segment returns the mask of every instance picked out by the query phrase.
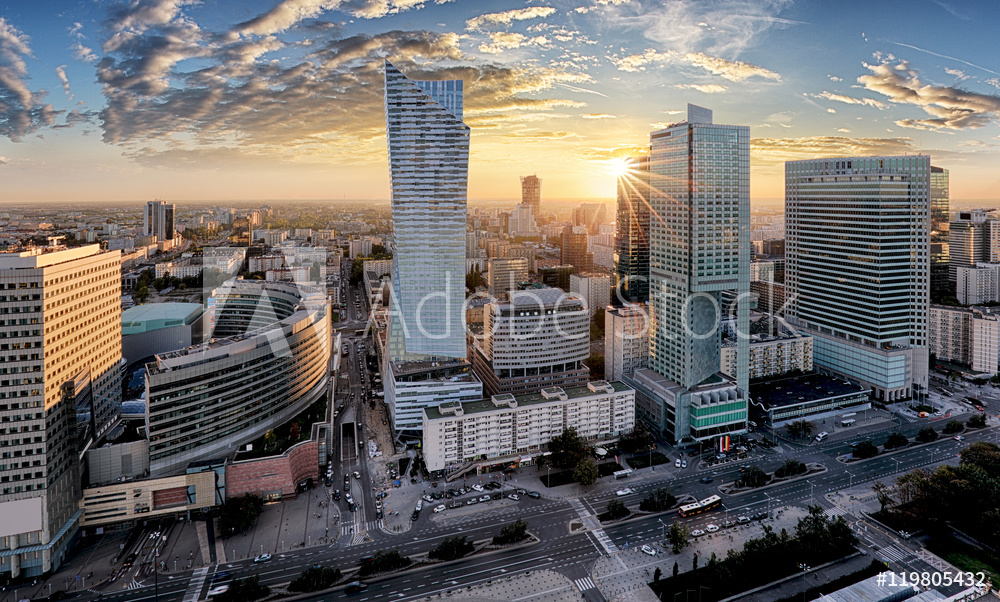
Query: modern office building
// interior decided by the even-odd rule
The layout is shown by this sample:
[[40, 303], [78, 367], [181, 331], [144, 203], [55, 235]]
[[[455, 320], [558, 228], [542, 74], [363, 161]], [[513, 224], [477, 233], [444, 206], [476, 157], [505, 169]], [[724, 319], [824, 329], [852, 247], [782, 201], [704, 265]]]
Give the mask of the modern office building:
[[931, 272], [930, 281], [931, 293], [933, 297], [939, 298], [950, 294], [949, 271], [950, 253], [949, 249], [950, 199], [949, 170], [931, 165], [930, 182], [930, 267]]
[[627, 374], [648, 366], [650, 324], [647, 307], [643, 304], [626, 304], [620, 307], [609, 306], [605, 312], [604, 354], [605, 360], [605, 379], [613, 381], [622, 379]]
[[958, 211], [955, 220], [949, 224], [949, 276], [951, 289], [956, 290], [958, 278], [958, 270], [964, 267], [973, 267], [983, 262], [1000, 262], [1000, 220], [993, 218], [987, 210]]
[[571, 275], [573, 274], [574, 267], [570, 265], [557, 265], [559, 266], [544, 267], [537, 269], [539, 281], [544, 285], [551, 288], [558, 288], [566, 292], [570, 292]]
[[714, 124], [711, 110], [689, 104], [687, 120], [651, 133], [650, 184], [651, 223], [650, 228], [650, 295], [651, 321], [649, 370], [637, 370], [630, 382], [644, 388], [637, 393], [658, 407], [644, 413], [656, 431], [675, 443], [703, 442], [717, 436], [745, 432], [747, 425], [747, 339], [740, 336], [735, 380], [719, 373], [721, 348], [720, 301], [722, 291], [734, 291], [737, 298], [737, 322], [740, 332], [749, 332], [749, 127]]
[[175, 205], [156, 200], [147, 202], [144, 213], [143, 220], [143, 234], [151, 236], [155, 236], [158, 241], [170, 240], [174, 238], [175, 232]]
[[527, 280], [529, 272], [527, 259], [496, 258], [488, 260], [488, 286], [490, 296], [498, 298], [518, 288], [518, 284]]
[[924, 154], [915, 156], [838, 158], [787, 162], [785, 167], [787, 248], [786, 283], [789, 299], [785, 320], [813, 337], [815, 367], [859, 381], [880, 401], [891, 402], [924, 395], [928, 379], [927, 323], [929, 296], [930, 158]]
[[646, 303], [649, 299], [650, 205], [649, 176], [649, 157], [645, 155], [631, 158], [627, 168], [617, 181], [617, 208], [616, 217], [617, 229], [614, 251], [615, 293], [611, 302], [619, 306], [622, 302]]
[[81, 489], [80, 457], [89, 445], [104, 435], [117, 419], [121, 405], [122, 339], [121, 306], [121, 252], [102, 252], [97, 244], [67, 249], [56, 244], [0, 254], [0, 372], [0, 411], [2, 415], [0, 477], [0, 573], [34, 578], [60, 566], [77, 531], [81, 512], [77, 504]]
[[542, 180], [535, 175], [521, 176], [522, 203], [531, 207], [537, 216], [540, 211], [540, 193]]
[[200, 303], [150, 303], [133, 307], [122, 312], [122, 352], [126, 367], [157, 354], [188, 347], [201, 342], [204, 329], [204, 306]]
[[931, 305], [929, 312], [928, 336], [930, 352], [939, 360], [944, 360], [968, 366], [971, 372], [989, 375], [996, 374], [1000, 360], [1000, 318], [985, 308], [965, 308], [935, 305]]
[[532, 205], [523, 203], [516, 206], [511, 212], [508, 218], [508, 235], [512, 237], [533, 237], [537, 236], [539, 232], [535, 220], [535, 210]]
[[571, 274], [570, 279], [570, 292], [583, 299], [591, 315], [595, 313], [597, 309], [604, 309], [610, 305], [612, 297], [611, 284], [611, 275], [596, 273], [585, 273], [583, 274]]
[[871, 409], [871, 398], [869, 388], [842, 377], [814, 373], [791, 377], [770, 379], [751, 385], [751, 410], [754, 420], [769, 427], [777, 428], [799, 420], [818, 420], [850, 414], [847, 418], [856, 420], [862, 416], [856, 413]]
[[573, 266], [573, 273], [590, 272], [593, 268], [593, 254], [588, 251], [588, 233], [585, 226], [566, 226], [561, 237], [561, 247], [560, 264]]
[[394, 266], [386, 347], [382, 357], [386, 399], [397, 435], [418, 435], [421, 428], [421, 410], [425, 405], [452, 400], [466, 400], [482, 397], [481, 383], [473, 376], [467, 357], [464, 313], [466, 252], [467, 184], [470, 130], [463, 122], [463, 82], [459, 80], [425, 81], [410, 80], [386, 60], [385, 65], [385, 109], [394, 239]]
[[225, 456], [231, 451], [295, 417], [327, 391], [332, 336], [329, 300], [322, 290], [293, 284], [235, 279], [218, 288], [207, 302], [211, 337], [203, 344], [157, 355], [146, 367], [147, 426], [151, 476], [182, 473], [190, 462]]
[[[813, 342], [812, 337], [797, 333], [782, 335], [766, 335], [752, 334], [749, 348], [749, 379], [756, 380], [783, 375], [796, 370], [805, 373], [813, 371]], [[734, 378], [738, 366], [736, 341], [728, 338], [722, 348], [720, 372]]]
[[567, 295], [559, 289], [536, 289], [511, 292], [509, 303], [489, 303], [484, 309], [484, 336], [471, 346], [475, 371], [482, 381], [485, 394], [490, 396], [502, 393], [526, 393], [552, 386], [570, 387], [584, 385], [589, 378], [589, 370], [584, 362], [590, 354], [589, 313], [582, 300]]
[[560, 435], [565, 429], [574, 428], [580, 437], [588, 441], [609, 440], [631, 432], [635, 423], [635, 391], [620, 382], [595, 381], [576, 387], [547, 387], [536, 393], [521, 395], [502, 394], [471, 402], [450, 402], [426, 408], [423, 415], [422, 451], [428, 470], [451, 472], [466, 468], [472, 462], [486, 467], [499, 464], [530, 464], [538, 453], [544, 450], [553, 437]]

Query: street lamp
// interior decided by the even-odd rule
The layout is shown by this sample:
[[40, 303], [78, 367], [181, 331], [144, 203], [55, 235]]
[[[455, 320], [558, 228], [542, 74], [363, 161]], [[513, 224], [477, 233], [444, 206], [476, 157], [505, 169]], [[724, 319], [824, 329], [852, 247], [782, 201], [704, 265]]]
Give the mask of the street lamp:
[[854, 475], [850, 472], [845, 470], [845, 473], [849, 475], [849, 487], [850, 489], [853, 485], [853, 481]]
[[896, 473], [900, 472], [899, 471], [899, 468], [900, 460], [896, 458], [892, 458], [893, 460], [896, 464]]
[[665, 540], [665, 529], [666, 525], [663, 521], [662, 519], [658, 519], [658, 521], [661, 525], [661, 540]]
[[814, 494], [814, 490], [815, 484], [810, 482], [809, 484], [811, 492], [810, 496], [811, 498], [812, 503], [815, 504], [816, 502]]
[[771, 518], [771, 504], [772, 498], [768, 494], [764, 493], [764, 495], [767, 499], [768, 503], [767, 508], [767, 512], [768, 518]]

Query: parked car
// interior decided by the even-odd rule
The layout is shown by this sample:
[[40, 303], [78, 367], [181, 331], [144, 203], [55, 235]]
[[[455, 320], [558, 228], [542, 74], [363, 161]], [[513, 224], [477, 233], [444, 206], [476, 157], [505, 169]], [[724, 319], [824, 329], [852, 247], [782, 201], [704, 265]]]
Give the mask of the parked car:
[[532, 491], [527, 492], [527, 496], [532, 498], [534, 499], [538, 499], [541, 497], [539, 492]]
[[641, 551], [645, 554], [652, 556], [656, 556], [657, 555], [657, 551], [655, 549], [648, 545], [643, 545], [641, 549]]
[[750, 518], [746, 516], [739, 516], [737, 520], [738, 525], [739, 524], [746, 524], [752, 521]]
[[272, 555], [268, 553], [264, 553], [254, 558], [254, 563], [259, 563], [268, 562], [272, 560]]
[[516, 494], [509, 494], [507, 497], [512, 500], [517, 501], [520, 499], [518, 495]]
[[478, 484], [474, 484], [473, 486], [472, 484], [472, 489], [477, 492], [481, 492], [484, 490], [483, 486]]
[[422, 510], [423, 501], [422, 500], [418, 500], [416, 504], [415, 510], [418, 512], [421, 510]]
[[458, 501], [451, 502], [453, 503], [448, 504], [448, 508], [449, 508], [453, 509], [462, 507], [464, 505], [462, 502]]
[[699, 537], [705, 534], [704, 530], [696, 529], [691, 532], [692, 537]]
[[479, 498], [480, 503], [481, 502], [486, 502], [490, 501], [491, 497], [488, 495], [484, 495]]
[[714, 524], [708, 524], [705, 529], [708, 533], [714, 533], [718, 531], [719, 531], [720, 527]]
[[682, 460], [682, 468], [687, 468], [688, 463], [686, 459]]
[[434, 513], [438, 513], [444, 511], [447, 507], [443, 504], [436, 506], [433, 510]]
[[411, 515], [411, 521], [416, 521], [419, 517], [419, 512], [416, 510], [415, 509]]
[[681, 468], [681, 459], [679, 458], [675, 460], [674, 464], [675, 468]]
[[467, 505], [473, 505], [478, 503], [479, 502], [478, 498], [473, 497], [466, 502]]

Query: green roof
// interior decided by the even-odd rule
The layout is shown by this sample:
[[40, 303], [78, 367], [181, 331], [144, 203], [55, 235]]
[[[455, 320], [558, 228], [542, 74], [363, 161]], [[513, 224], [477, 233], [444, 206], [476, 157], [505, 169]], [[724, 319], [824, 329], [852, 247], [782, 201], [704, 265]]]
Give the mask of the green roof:
[[138, 334], [155, 330], [191, 324], [203, 313], [203, 306], [198, 303], [153, 303], [136, 306], [122, 312], [122, 336]]

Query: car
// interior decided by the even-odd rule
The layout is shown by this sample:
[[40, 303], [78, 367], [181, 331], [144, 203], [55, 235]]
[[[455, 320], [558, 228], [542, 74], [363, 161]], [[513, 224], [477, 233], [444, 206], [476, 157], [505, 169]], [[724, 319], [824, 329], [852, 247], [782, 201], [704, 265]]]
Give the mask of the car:
[[483, 486], [478, 484], [474, 484], [472, 487], [473, 490], [477, 492], [481, 492], [484, 490]]
[[272, 555], [268, 553], [264, 553], [255, 557], [254, 560], [255, 563], [259, 563], [268, 562], [272, 560]]
[[538, 499], [541, 497], [539, 492], [532, 491], [527, 492], [527, 496], [534, 499]]
[[434, 501], [432, 497], [430, 495], [426, 494], [422, 496], [421, 495], [421, 499], [426, 502], [431, 503]]
[[376, 518], [378, 519], [382, 519], [384, 516], [383, 510], [381, 509], [377, 509], [376, 514]]
[[688, 464], [687, 460], [685, 458], [682, 462], [682, 468], [687, 468]]
[[479, 502], [478, 498], [472, 498], [468, 500], [467, 500], [466, 504], [469, 505], [473, 505], [478, 503]]
[[461, 501], [455, 501], [449, 504], [448, 503], [448, 508], [453, 509], [462, 507], [464, 505]]
[[376, 509], [379, 510], [383, 508], [382, 503], [380, 500], [376, 499], [375, 504]]
[[518, 488], [516, 491], [517, 494], [521, 495], [525, 495], [527, 492], [528, 491], [522, 488]]
[[718, 531], [719, 531], [720, 527], [714, 524], [708, 524], [705, 529], [708, 533], [714, 533]]
[[412, 514], [411, 515], [411, 521], [416, 521], [419, 517], [419, 512], [415, 510], [414, 510]]
[[361, 473], [357, 471], [354, 471], [353, 474], [354, 478], [360, 481], [361, 479]]
[[762, 512], [758, 512], [751, 516], [752, 521], [753, 520], [762, 520], [768, 518], [768, 513], [765, 511], [760, 511]]
[[230, 586], [228, 584], [224, 584], [211, 588], [207, 594], [208, 598], [219, 596], [227, 592]]
[[231, 573], [223, 571], [222, 572], [218, 572], [211, 576], [210, 582], [217, 582], [229, 580], [231, 577]]
[[707, 477], [702, 477], [699, 481], [704, 484], [712, 483], [713, 481], [713, 477], [709, 477], [705, 476]]
[[748, 516], [747, 516], [739, 516], [737, 519], [737, 523], [740, 524], [746, 524], [752, 521], [751, 520]]
[[345, 501], [349, 503], [349, 504], [354, 503], [354, 500], [350, 493], [346, 493], [348, 494], [345, 494]]
[[368, 585], [359, 581], [355, 581], [348, 584], [345, 588], [345, 593], [351, 594], [360, 592], [365, 591], [368, 587]]
[[333, 500], [338, 502], [341, 498], [341, 494], [340, 490], [335, 490], [332, 495]]
[[679, 458], [675, 460], [674, 464], [675, 468], [681, 468], [681, 459]]
[[488, 495], [484, 495], [479, 498], [480, 503], [481, 502], [487, 502], [491, 500], [491, 497]]
[[422, 500], [418, 500], [416, 504], [415, 510], [418, 512], [421, 510], [422, 510], [423, 501]]
[[641, 549], [641, 551], [645, 554], [652, 556], [656, 556], [657, 555], [657, 551], [655, 549], [648, 545], [643, 545]]
[[957, 435], [952, 438], [956, 441], [958, 441], [960, 442], [964, 440], [964, 437], [960, 435]]
[[447, 507], [443, 504], [437, 506], [433, 509], [433, 513], [438, 513], [444, 511]]
[[357, 505], [352, 501], [348, 504], [350, 512], [356, 512], [357, 510]]
[[721, 524], [722, 528], [729, 528], [735, 525], [734, 521], [726, 520]]
[[702, 530], [700, 529], [696, 529], [691, 532], [692, 537], [699, 537], [705, 534], [706, 533]]
[[634, 490], [630, 488], [624, 488], [616, 491], [616, 495], [619, 496], [625, 496], [634, 493]]
[[442, 494], [439, 492], [435, 492], [431, 494], [432, 499], [435, 500], [439, 500], [442, 498]]
[[507, 497], [512, 500], [517, 501], [520, 499], [518, 494], [512, 494], [514, 493], [510, 494]]
[[490, 494], [493, 500], [499, 500], [503, 499], [504, 495], [503, 492], [495, 492], [491, 494]]

